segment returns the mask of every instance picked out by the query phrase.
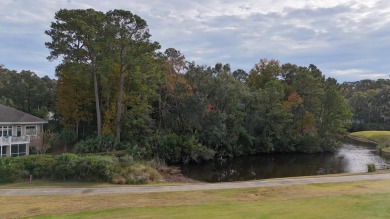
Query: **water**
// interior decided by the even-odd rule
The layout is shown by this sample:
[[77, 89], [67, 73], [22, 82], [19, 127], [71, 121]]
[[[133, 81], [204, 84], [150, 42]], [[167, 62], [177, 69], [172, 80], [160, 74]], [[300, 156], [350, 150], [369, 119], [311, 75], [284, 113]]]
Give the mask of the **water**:
[[300, 176], [304, 176], [339, 173], [367, 172], [367, 164], [374, 163], [377, 170], [390, 168], [390, 156], [379, 155], [374, 146], [366, 145], [359, 143], [350, 141], [346, 141], [343, 146], [335, 153], [309, 154], [265, 154], [210, 161], [199, 164], [182, 165], [182, 172], [184, 176], [198, 180], [208, 182], [218, 182], [241, 181], [261, 179]]

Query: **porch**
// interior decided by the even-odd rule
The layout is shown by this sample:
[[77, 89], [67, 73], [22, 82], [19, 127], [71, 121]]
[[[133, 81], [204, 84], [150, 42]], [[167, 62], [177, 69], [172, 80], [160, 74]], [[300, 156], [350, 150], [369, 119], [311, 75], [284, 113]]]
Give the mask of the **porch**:
[[20, 156], [27, 155], [29, 154], [29, 150], [30, 136], [22, 136], [18, 137], [14, 136], [1, 136], [0, 139], [0, 157]]
[[13, 136], [1, 136], [0, 139], [0, 146], [8, 146], [12, 144], [26, 144], [30, 143], [30, 136], [26, 136], [28, 135], [24, 136], [17, 136], [19, 137]]

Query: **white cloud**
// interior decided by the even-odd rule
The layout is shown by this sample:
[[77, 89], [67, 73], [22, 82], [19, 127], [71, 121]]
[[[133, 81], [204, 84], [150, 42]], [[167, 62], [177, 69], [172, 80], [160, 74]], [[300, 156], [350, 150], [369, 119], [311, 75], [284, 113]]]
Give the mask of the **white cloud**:
[[[256, 0], [241, 1], [231, 0], [206, 0], [192, 1], [170, 0], [95, 1], [79, 0], [0, 0], [0, 39], [2, 51], [0, 55], [1, 64], [17, 70], [26, 69], [33, 69], [42, 74], [54, 75], [54, 65], [45, 59], [49, 52], [44, 46], [44, 42], [50, 39], [43, 33], [54, 19], [54, 13], [60, 9], [91, 8], [97, 10], [106, 11], [118, 8], [129, 10], [145, 19], [149, 25], [153, 40], [160, 42], [163, 49], [171, 47], [181, 50], [188, 60], [193, 60], [200, 64], [213, 65], [217, 62], [230, 63], [233, 70], [237, 68], [248, 70], [261, 58], [273, 58], [300, 65], [316, 64], [324, 73], [342, 80], [357, 80], [363, 77], [386, 77], [390, 65], [386, 58], [390, 56], [390, 1], [382, 0], [367, 0], [363, 1], [353, 0], [264, 0], [260, 2]], [[12, 51], [13, 56], [8, 55], [5, 51]], [[354, 73], [360, 77], [352, 77]]]
[[336, 78], [340, 78], [340, 77], [351, 80], [352, 81], [364, 79], [372, 79], [387, 78], [388, 76], [387, 74], [383, 73], [378, 73], [370, 72], [369, 70], [365, 69], [345, 69], [343, 70], [331, 70], [329, 73], [329, 75]]

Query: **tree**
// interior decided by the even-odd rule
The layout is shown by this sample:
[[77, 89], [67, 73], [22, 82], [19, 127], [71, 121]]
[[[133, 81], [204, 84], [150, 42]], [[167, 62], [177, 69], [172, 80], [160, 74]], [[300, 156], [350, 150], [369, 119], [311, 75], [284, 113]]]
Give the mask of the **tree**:
[[336, 89], [332, 88], [327, 88], [325, 92], [324, 101], [323, 105], [324, 105], [323, 115], [321, 119], [321, 124], [319, 130], [319, 134], [322, 138], [322, 142], [321, 146], [323, 151], [333, 151], [341, 145], [340, 140], [346, 133], [346, 128], [349, 124], [348, 120], [351, 116], [351, 113], [348, 108], [346, 101], [342, 96]]
[[281, 71], [279, 64], [279, 61], [277, 60], [272, 59], [268, 61], [267, 59], [260, 59], [259, 63], [255, 64], [254, 68], [250, 71], [249, 76], [247, 82], [249, 87], [258, 89], [260, 88], [264, 88], [266, 83], [272, 80], [276, 80], [279, 75], [280, 75]]
[[90, 9], [83, 10], [81, 9], [74, 10], [62, 9], [55, 13], [55, 17], [56, 21], [51, 23], [51, 29], [45, 31], [45, 34], [49, 35], [52, 41], [44, 43], [50, 52], [49, 60], [54, 60], [61, 56], [64, 63], [72, 62], [84, 64], [89, 66], [89, 71], [93, 79], [93, 83], [95, 102], [97, 133], [100, 137], [102, 124], [99, 93], [98, 78], [98, 73], [102, 65], [101, 61], [105, 53], [103, 44], [105, 43], [105, 34], [103, 34], [103, 26], [105, 17], [103, 13]]
[[56, 88], [57, 99], [56, 106], [56, 112], [62, 116], [61, 123], [66, 129], [73, 129], [78, 135], [79, 127], [81, 122], [90, 122], [93, 117], [93, 113], [91, 111], [93, 108], [93, 100], [94, 98], [92, 90], [93, 84], [92, 86], [91, 80], [87, 80], [89, 75], [84, 72], [89, 70], [89, 66], [84, 64], [66, 64], [68, 65], [63, 65], [57, 68], [57, 74], [58, 80]]
[[383, 120], [383, 123], [385, 123], [390, 120], [390, 87], [386, 87], [382, 89], [375, 95], [375, 103], [378, 107], [378, 113], [379, 111], [380, 116]]
[[237, 69], [239, 70], [235, 70], [232, 74], [234, 78], [241, 82], [246, 82], [246, 81], [248, 77], [248, 73], [247, 73], [243, 70], [241, 69]]
[[46, 76], [42, 78], [38, 77], [34, 72], [28, 71], [24, 71], [18, 72], [9, 70], [5, 68], [0, 67], [0, 101], [4, 104], [34, 115], [42, 118], [46, 117], [49, 111], [54, 111], [54, 106], [55, 98], [54, 91], [55, 81], [51, 79]]
[[122, 10], [114, 10], [107, 12], [106, 16], [108, 22], [106, 27], [109, 41], [111, 41], [107, 45], [113, 55], [112, 60], [115, 64], [116, 62], [119, 66], [118, 92], [117, 96], [116, 113], [115, 124], [116, 140], [120, 142], [121, 128], [121, 120], [123, 113], [122, 107], [123, 103], [123, 89], [125, 78], [125, 73], [133, 71], [135, 66], [142, 58], [147, 53], [152, 53], [160, 47], [158, 43], [149, 41], [150, 36], [148, 27], [146, 21], [128, 11]]

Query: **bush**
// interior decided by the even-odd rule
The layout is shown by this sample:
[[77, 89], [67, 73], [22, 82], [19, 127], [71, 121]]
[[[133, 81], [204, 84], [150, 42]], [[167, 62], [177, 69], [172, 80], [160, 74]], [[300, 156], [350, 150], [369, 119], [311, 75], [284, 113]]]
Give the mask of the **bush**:
[[119, 171], [114, 174], [112, 179], [111, 181], [112, 183], [121, 184], [143, 184], [162, 179], [161, 178], [161, 176], [157, 171], [147, 164], [138, 163], [133, 165], [125, 167], [120, 168]]
[[0, 159], [0, 182], [11, 182], [20, 181], [28, 178], [30, 174], [35, 178], [50, 178], [51, 174], [51, 169], [56, 160], [53, 156], [43, 155], [32, 155], [30, 156], [25, 156], [15, 157]]
[[24, 169], [35, 178], [48, 178], [51, 176], [51, 172], [52, 172], [51, 168], [55, 162], [55, 158], [53, 156], [47, 155], [32, 155], [30, 156], [25, 156], [15, 157], [13, 161], [18, 163], [23, 166], [21, 167]]
[[369, 164], [367, 164], [368, 172], [375, 172], [376, 171], [376, 167], [375, 164], [371, 163]]
[[79, 158], [77, 155], [69, 153], [63, 153], [65, 154], [58, 155], [56, 159], [56, 163], [54, 164], [52, 174], [55, 179], [67, 180], [71, 179], [75, 179], [75, 173], [76, 173], [75, 169]]
[[75, 175], [78, 180], [87, 181], [97, 181], [106, 182], [111, 180], [114, 171], [118, 162], [117, 162], [116, 158], [105, 156], [87, 156], [85, 157], [79, 157], [77, 164], [75, 168]]
[[63, 129], [58, 135], [58, 139], [66, 144], [73, 144], [77, 141], [78, 137], [77, 133], [72, 130], [67, 129]]
[[14, 157], [0, 159], [0, 182], [11, 182], [27, 180], [30, 174], [37, 178], [48, 178], [56, 180], [74, 180], [100, 182], [109, 182], [121, 184], [142, 183], [146, 183], [161, 179], [159, 173], [148, 164], [144, 163], [135, 163], [133, 157], [129, 156], [117, 157], [93, 155], [87, 156], [78, 156], [74, 154], [65, 153], [57, 156], [41, 155]]
[[209, 160], [213, 158], [215, 154], [215, 151], [199, 143], [196, 137], [192, 135], [185, 136], [187, 135], [180, 136], [174, 133], [170, 133], [163, 136], [161, 146], [163, 153], [162, 155], [160, 154], [161, 157], [168, 162], [172, 163], [187, 162], [193, 161], [198, 162], [205, 160]]
[[313, 136], [302, 136], [299, 140], [297, 145], [296, 146], [296, 151], [298, 152], [313, 153], [320, 152], [322, 151], [320, 145], [320, 141], [322, 140], [317, 137]]
[[1, 183], [10, 182], [14, 182], [19, 181], [28, 176], [28, 172], [21, 167], [22, 165], [19, 164], [15, 162], [10, 162], [13, 160], [9, 158], [4, 158], [6, 159], [0, 159], [0, 181]]
[[123, 146], [115, 140], [113, 136], [105, 135], [107, 136], [99, 136], [101, 137], [87, 139], [79, 142], [75, 145], [77, 151], [81, 153], [92, 153], [107, 152], [111, 152], [111, 151], [123, 149]]

